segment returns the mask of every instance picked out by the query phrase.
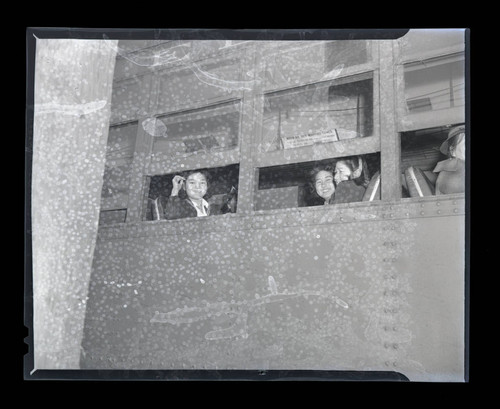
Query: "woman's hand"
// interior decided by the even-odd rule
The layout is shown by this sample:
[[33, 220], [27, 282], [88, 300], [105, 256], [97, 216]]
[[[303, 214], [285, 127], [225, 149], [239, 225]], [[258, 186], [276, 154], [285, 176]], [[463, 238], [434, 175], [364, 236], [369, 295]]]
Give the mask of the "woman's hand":
[[171, 196], [177, 196], [180, 190], [182, 189], [185, 179], [184, 177], [177, 175], [172, 179], [172, 181], [173, 187], [171, 192]]

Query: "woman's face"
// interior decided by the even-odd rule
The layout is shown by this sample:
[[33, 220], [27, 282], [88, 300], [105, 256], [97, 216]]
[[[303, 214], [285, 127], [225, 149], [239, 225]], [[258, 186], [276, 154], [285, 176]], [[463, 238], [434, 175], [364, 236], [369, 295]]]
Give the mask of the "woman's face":
[[315, 189], [317, 194], [324, 199], [327, 200], [333, 195], [335, 191], [334, 178], [332, 173], [327, 171], [322, 170], [317, 173], [315, 180]]
[[186, 192], [188, 197], [192, 199], [198, 200], [203, 198], [207, 191], [208, 186], [206, 179], [204, 175], [200, 173], [194, 173], [187, 177], [186, 182]]
[[340, 161], [336, 163], [335, 170], [335, 175], [334, 179], [336, 184], [337, 184], [343, 181], [349, 180], [350, 176], [351, 176], [352, 172], [349, 166], [343, 162], [341, 161]]

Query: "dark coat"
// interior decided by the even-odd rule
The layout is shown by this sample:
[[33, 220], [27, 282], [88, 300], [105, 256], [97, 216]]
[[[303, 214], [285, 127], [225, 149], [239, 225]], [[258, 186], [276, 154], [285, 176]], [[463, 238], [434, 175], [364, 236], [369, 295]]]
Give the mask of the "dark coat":
[[[328, 204], [335, 204], [355, 202], [362, 202], [366, 191], [366, 189], [363, 185], [359, 184], [354, 180], [348, 180], [346, 181], [340, 182], [337, 186], [335, 191], [331, 198], [329, 199]], [[325, 204], [325, 200], [319, 196], [314, 191], [307, 199], [305, 202], [305, 206], [316, 206]]]
[[347, 203], [354, 202], [358, 202], [362, 201], [366, 190], [365, 186], [358, 184], [353, 180], [348, 180], [339, 183], [336, 188], [332, 204]]
[[[190, 199], [182, 199], [177, 196], [172, 196], [167, 198], [164, 209], [164, 215], [166, 219], [170, 220], [186, 218], [191, 217], [197, 217], [197, 211], [189, 200]], [[209, 203], [208, 215], [214, 215], [221, 214], [220, 207]]]

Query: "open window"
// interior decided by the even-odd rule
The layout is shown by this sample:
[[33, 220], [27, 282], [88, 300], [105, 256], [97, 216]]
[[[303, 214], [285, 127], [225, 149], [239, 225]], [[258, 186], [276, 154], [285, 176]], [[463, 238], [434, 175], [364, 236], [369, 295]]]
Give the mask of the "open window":
[[[465, 193], [465, 158], [459, 157], [465, 153], [465, 128], [460, 124], [449, 126], [443, 126], [401, 133], [401, 166], [402, 198], [430, 196], [444, 194]], [[456, 144], [462, 144], [462, 152], [457, 155], [449, 153], [449, 147]]]
[[[212, 209], [209, 215], [221, 215], [231, 213], [235, 213], [237, 209], [239, 168], [239, 164], [234, 164], [226, 166], [211, 168], [198, 169], [148, 177], [148, 183], [147, 208], [145, 216], [145, 220], [174, 219], [188, 217], [196, 217], [196, 213], [187, 211], [182, 214], [169, 214], [167, 203], [170, 199], [173, 187], [173, 179], [176, 175], [186, 178], [191, 174], [195, 172], [200, 172], [205, 175], [207, 184], [207, 189], [206, 193], [203, 197]], [[182, 206], [191, 206], [184, 187], [179, 191], [178, 198], [183, 202]]]
[[[399, 96], [399, 111], [398, 132], [400, 136], [401, 158], [400, 163], [402, 198], [431, 196], [446, 194], [463, 194], [465, 190], [465, 127], [466, 87], [465, 41], [463, 29], [439, 30], [438, 36], [436, 30], [412, 30], [400, 40], [400, 78], [402, 87]], [[452, 153], [448, 150], [451, 145]]]
[[[255, 198], [255, 210], [264, 210], [290, 208], [322, 205], [326, 201], [317, 194], [314, 181], [314, 171], [323, 169], [331, 172], [335, 190], [331, 204], [336, 204], [380, 200], [380, 152], [371, 154], [361, 155], [314, 161], [267, 167], [259, 169], [258, 187]], [[347, 172], [340, 166], [347, 163], [352, 173], [343, 178], [339, 175]]]

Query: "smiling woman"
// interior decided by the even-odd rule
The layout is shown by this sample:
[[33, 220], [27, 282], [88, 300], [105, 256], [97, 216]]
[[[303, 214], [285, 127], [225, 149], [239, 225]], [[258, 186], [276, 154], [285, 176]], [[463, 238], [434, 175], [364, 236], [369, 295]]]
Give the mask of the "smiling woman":
[[[190, 173], [187, 177], [177, 175], [172, 179], [173, 188], [169, 198], [167, 199], [165, 213], [166, 219], [175, 219], [187, 217], [201, 217], [219, 213], [221, 211], [217, 207], [209, 204], [204, 198], [205, 194], [207, 193], [208, 183], [206, 174], [201, 171], [195, 171]], [[179, 197], [179, 191], [184, 188], [186, 197], [183, 199]]]
[[[321, 161], [303, 162], [284, 165], [260, 168], [259, 172], [258, 189], [256, 193], [255, 210], [263, 210], [291, 208], [366, 201], [380, 200], [380, 152], [370, 154], [326, 159]], [[378, 180], [378, 184], [374, 183]]]
[[315, 168], [313, 171], [313, 179], [315, 191], [317, 195], [324, 199], [324, 204], [330, 204], [330, 201], [333, 200], [335, 191], [334, 176], [334, 171], [328, 166], [323, 169], [319, 168]]
[[238, 165], [230, 165], [225, 167], [217, 168], [201, 169], [151, 177], [148, 200], [149, 204], [146, 220], [156, 220], [165, 219], [170, 220], [194, 217], [212, 216], [236, 212], [238, 177]]
[[367, 187], [370, 182], [370, 176], [366, 162], [364, 158], [360, 156], [355, 158], [341, 158], [337, 160], [334, 167], [329, 165], [316, 167], [310, 172], [311, 184], [314, 188], [310, 191], [324, 200], [324, 205], [364, 201]]

